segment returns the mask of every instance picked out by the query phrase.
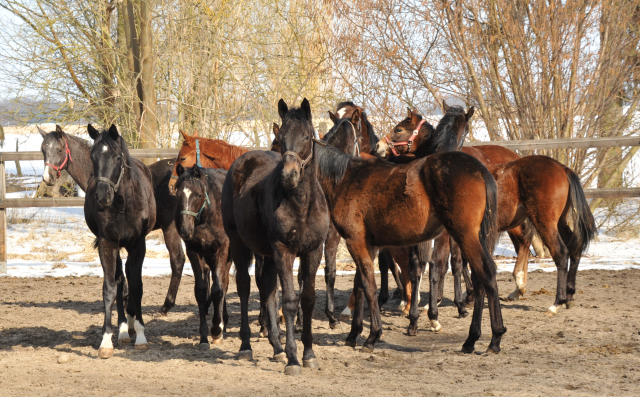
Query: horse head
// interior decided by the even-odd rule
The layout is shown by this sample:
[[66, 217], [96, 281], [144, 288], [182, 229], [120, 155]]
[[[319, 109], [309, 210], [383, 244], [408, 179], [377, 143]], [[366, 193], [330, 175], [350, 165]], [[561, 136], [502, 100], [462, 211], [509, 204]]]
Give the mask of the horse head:
[[430, 136], [433, 131], [433, 127], [419, 114], [415, 111], [407, 108], [407, 117], [394, 127], [392, 131], [377, 143], [376, 148], [376, 153], [379, 157], [386, 158], [415, 152], [416, 148], [426, 139]]
[[96, 187], [95, 192], [98, 205], [103, 209], [109, 207], [113, 204], [115, 195], [121, 187], [121, 184], [126, 168], [130, 168], [130, 157], [124, 140], [120, 135], [115, 125], [111, 125], [108, 131], [100, 132], [89, 123], [88, 128], [89, 134], [94, 141], [90, 156], [93, 166], [96, 183]]
[[324, 137], [322, 141], [352, 156], [360, 156], [360, 149], [363, 139], [360, 130], [360, 126], [361, 114], [359, 109], [354, 109], [349, 117], [340, 118], [335, 114], [330, 111], [328, 112], [330, 117], [334, 124]]
[[43, 181], [49, 186], [53, 186], [60, 175], [63, 169], [65, 169], [72, 160], [65, 134], [60, 126], [56, 125], [55, 131], [47, 133], [39, 127], [36, 127], [43, 138], [43, 142], [41, 146], [41, 150], [44, 156], [45, 167], [42, 177]]
[[283, 167], [281, 176], [284, 187], [290, 189], [296, 188], [307, 165], [311, 162], [313, 154], [313, 147], [314, 131], [310, 106], [308, 100], [304, 97], [300, 108], [290, 110], [284, 100], [280, 99], [278, 106], [278, 111], [282, 121], [282, 125], [278, 133], [277, 137], [281, 145], [280, 152], [282, 156]]
[[196, 166], [186, 169], [181, 164], [177, 164], [176, 170], [179, 176], [175, 186], [178, 200], [175, 215], [177, 228], [180, 235], [183, 239], [188, 240], [192, 238], [195, 232], [195, 228], [200, 221], [201, 216], [207, 205], [211, 205], [207, 191], [207, 187], [206, 175], [202, 172], [200, 167]]

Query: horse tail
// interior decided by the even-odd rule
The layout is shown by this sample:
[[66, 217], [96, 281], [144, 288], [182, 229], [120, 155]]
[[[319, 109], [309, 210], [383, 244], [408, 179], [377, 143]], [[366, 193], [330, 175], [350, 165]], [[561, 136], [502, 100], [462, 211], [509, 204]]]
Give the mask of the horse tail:
[[536, 231], [535, 227], [529, 218], [527, 217], [521, 226], [522, 228], [522, 237], [524, 241], [532, 242], [533, 238], [537, 233], [537, 229]]
[[486, 192], [486, 199], [484, 215], [481, 225], [479, 235], [480, 241], [487, 255], [491, 257], [498, 241], [499, 233], [497, 213], [497, 185], [495, 180], [489, 171], [484, 167], [482, 167], [482, 176], [485, 182]]
[[95, 237], [92, 243], [92, 247], [95, 249], [98, 249], [98, 245], [99, 245], [98, 241], [98, 237]]
[[575, 172], [568, 168], [566, 170], [569, 186], [569, 198], [571, 202], [570, 210], [567, 214], [567, 220], [571, 219], [573, 226], [573, 236], [570, 241], [566, 244], [571, 256], [583, 254], [587, 251], [590, 241], [594, 239], [597, 233], [597, 229], [595, 221], [584, 193], [580, 179]]

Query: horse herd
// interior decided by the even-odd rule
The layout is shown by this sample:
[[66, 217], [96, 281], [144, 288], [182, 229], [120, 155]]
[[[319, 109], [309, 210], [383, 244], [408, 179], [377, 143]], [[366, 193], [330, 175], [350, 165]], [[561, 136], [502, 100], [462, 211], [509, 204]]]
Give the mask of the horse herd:
[[[86, 193], [84, 212], [87, 225], [94, 235], [104, 273], [103, 296], [105, 315], [99, 357], [108, 358], [113, 355], [112, 307], [116, 302], [119, 344], [128, 344], [134, 331], [136, 349], [148, 347], [141, 307], [143, 288], [141, 273], [146, 249], [145, 235], [161, 228], [170, 257], [172, 275], [162, 313], [173, 308], [185, 260], [181, 239], [195, 275], [195, 295], [199, 309], [201, 346], [209, 347], [208, 309], [213, 304], [212, 342], [221, 344], [228, 319], [225, 297], [231, 264], [235, 263], [237, 289], [241, 304], [240, 359], [252, 359], [248, 313], [250, 289], [249, 266], [254, 259], [260, 299], [261, 335], [266, 335], [274, 351], [274, 359], [285, 362], [285, 374], [300, 374], [294, 335], [297, 326], [302, 328], [303, 367], [318, 367], [312, 344], [312, 314], [315, 304], [315, 277], [324, 252], [327, 301], [325, 310], [332, 328], [338, 324], [333, 299], [338, 241], [342, 236], [357, 267], [352, 295], [346, 312], [353, 315], [347, 346], [355, 346], [357, 336], [362, 332], [365, 299], [370, 310], [370, 333], [361, 350], [372, 351], [382, 334], [380, 308], [388, 299], [388, 269], [392, 271], [406, 304], [404, 310], [410, 319], [409, 335], [416, 335], [422, 274], [429, 262], [429, 294], [428, 315], [432, 329], [439, 332], [438, 303], [442, 297], [443, 279], [451, 256], [456, 305], [461, 317], [467, 316], [466, 301], [474, 302], [472, 321], [463, 352], [472, 352], [480, 334], [485, 294], [488, 301], [492, 335], [488, 351], [499, 352], [501, 337], [506, 331], [502, 317], [492, 253], [500, 232], [507, 231], [518, 253], [514, 274], [516, 289], [508, 299], [518, 299], [526, 290], [527, 264], [532, 236], [538, 233], [555, 261], [558, 272], [556, 300], [547, 312], [554, 314], [561, 305], [569, 306], [575, 292], [575, 279], [580, 257], [597, 231], [577, 174], [546, 156], [520, 156], [500, 146], [462, 147], [473, 110], [445, 106], [446, 112], [436, 128], [413, 111], [380, 141], [362, 109], [351, 102], [340, 103], [335, 113], [329, 112], [334, 127], [320, 140], [315, 135], [309, 101], [304, 99], [299, 108], [291, 108], [281, 99], [277, 106], [282, 125], [273, 124], [275, 138], [270, 151], [249, 151], [222, 141], [183, 134], [183, 143], [177, 158], [146, 165], [130, 156], [127, 145], [115, 126], [103, 131], [87, 126], [94, 145], [64, 132], [58, 125], [53, 133], [40, 130], [45, 161], [43, 181], [51, 186], [64, 168]], [[286, 328], [286, 344], [282, 347], [278, 315], [278, 280], [282, 290], [282, 312]], [[377, 298], [373, 263], [377, 253], [382, 277], [381, 291]], [[295, 257], [301, 258], [298, 275], [299, 299], [295, 292], [293, 266]], [[124, 272], [119, 249], [128, 251]], [[462, 294], [461, 275], [467, 287], [467, 298]]]

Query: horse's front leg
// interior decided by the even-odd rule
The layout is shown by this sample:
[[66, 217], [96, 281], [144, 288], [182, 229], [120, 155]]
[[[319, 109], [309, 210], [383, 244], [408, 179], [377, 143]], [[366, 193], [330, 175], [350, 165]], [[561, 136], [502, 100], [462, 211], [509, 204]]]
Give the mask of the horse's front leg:
[[259, 261], [261, 265], [260, 273], [256, 272], [256, 282], [258, 286], [260, 295], [262, 321], [265, 323], [261, 325], [261, 330], [268, 339], [274, 350], [273, 360], [286, 362], [287, 357], [282, 347], [280, 339], [280, 329], [278, 324], [277, 311], [277, 271], [272, 257], [260, 257]]
[[130, 276], [128, 281], [130, 298], [135, 314], [134, 328], [136, 333], [136, 337], [135, 348], [141, 350], [148, 348], [148, 343], [144, 333], [145, 329], [144, 322], [142, 317], [141, 302], [143, 294], [142, 267], [146, 251], [146, 247], [145, 236], [141, 236], [133, 245], [127, 248], [128, 254], [127, 262], [125, 266], [130, 269]]
[[283, 297], [282, 306], [286, 327], [286, 344], [285, 351], [287, 355], [287, 365], [285, 368], [285, 374], [292, 375], [299, 375], [301, 370], [299, 362], [297, 358], [297, 351], [295, 339], [295, 323], [298, 306], [298, 300], [295, 291], [293, 273], [293, 263], [295, 258], [295, 254], [288, 251], [288, 250], [282, 243], [275, 243], [273, 249], [273, 257], [281, 282]]
[[304, 346], [303, 359], [303, 366], [307, 368], [318, 368], [318, 363], [312, 347], [313, 342], [312, 329], [312, 318], [315, 305], [316, 296], [315, 291], [315, 283], [316, 275], [322, 256], [322, 244], [317, 249], [308, 254], [304, 255], [300, 257], [300, 274], [302, 275], [303, 285], [302, 289], [300, 293], [301, 297], [301, 304], [303, 312], [303, 326], [302, 341]]
[[208, 312], [211, 301], [210, 292], [210, 268], [202, 254], [189, 249], [186, 251], [195, 277], [194, 294], [198, 305], [199, 319], [200, 347], [205, 349], [209, 348], [208, 336], [209, 332], [207, 325], [206, 317]]
[[339, 324], [339, 320], [336, 318], [335, 313], [334, 292], [336, 273], [336, 259], [340, 236], [332, 222], [325, 244], [324, 253], [325, 251], [325, 266], [326, 300], [325, 313], [329, 320], [330, 328], [334, 329]]
[[[116, 260], [118, 256], [118, 247], [116, 243], [111, 242], [99, 237], [98, 248], [104, 275], [103, 286], [104, 318], [104, 322], [102, 330], [103, 334], [103, 338], [99, 350], [98, 354], [100, 358], [109, 358], [113, 356], [113, 346], [112, 337], [113, 333], [112, 318], [112, 308], [118, 292], [118, 288], [116, 278]], [[126, 322], [123, 323], [126, 330]]]

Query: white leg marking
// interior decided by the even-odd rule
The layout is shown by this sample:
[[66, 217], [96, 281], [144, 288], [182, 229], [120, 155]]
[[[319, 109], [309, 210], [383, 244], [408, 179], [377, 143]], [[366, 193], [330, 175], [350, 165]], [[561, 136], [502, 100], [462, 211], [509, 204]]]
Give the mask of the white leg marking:
[[103, 333], [103, 338], [101, 343], [100, 348], [113, 348], [112, 337], [113, 334], [111, 333], [105, 333], [104, 335]]
[[429, 303], [426, 304], [426, 305], [421, 308], [421, 310], [426, 311], [428, 311], [429, 307]]
[[422, 275], [420, 275], [418, 286], [417, 295], [417, 300], [416, 304], [417, 306], [420, 302], [421, 296], [420, 298], [421, 285], [422, 279]]
[[352, 314], [352, 313], [348, 306], [342, 311], [341, 316], [351, 316]]
[[125, 339], [130, 339], [128, 331], [128, 327], [127, 323], [124, 323], [124, 322], [120, 324], [119, 329], [119, 334], [118, 339], [119, 341]]
[[554, 303], [553, 305], [549, 307], [547, 311], [550, 313], [555, 314], [557, 313], [557, 308], [558, 308]]
[[517, 273], [515, 277], [515, 281], [518, 288], [518, 289], [522, 289], [523, 286], [524, 288], [524, 277], [525, 275], [523, 271], [521, 271]]
[[406, 306], [407, 302], [404, 300], [402, 300], [398, 306], [398, 309], [403, 310]]
[[221, 330], [221, 333], [224, 329], [224, 322], [222, 319], [221, 322], [219, 325], [219, 326]]
[[134, 327], [134, 328], [136, 332], [136, 343], [135, 341], [136, 346], [141, 345], [147, 345], [147, 342], [148, 343], [144, 334], [145, 327], [137, 320], [135, 320]]
[[441, 324], [436, 320], [430, 320], [431, 328], [431, 330], [435, 332], [439, 332], [442, 328]]
[[128, 314], [127, 313], [127, 318], [128, 330], [131, 332], [135, 331], [134, 322], [135, 322], [135, 318], [132, 316]]

